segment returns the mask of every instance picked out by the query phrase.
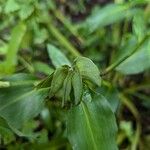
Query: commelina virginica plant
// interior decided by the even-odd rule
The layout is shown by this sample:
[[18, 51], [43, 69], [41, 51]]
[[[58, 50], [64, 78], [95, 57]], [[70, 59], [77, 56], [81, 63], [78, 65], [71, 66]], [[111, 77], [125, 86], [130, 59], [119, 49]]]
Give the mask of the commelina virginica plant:
[[[7, 128], [11, 129], [17, 134], [21, 136], [31, 136], [24, 133], [20, 131], [20, 128], [27, 122], [38, 114], [41, 110], [43, 106], [46, 101], [52, 101], [53, 103], [57, 102], [61, 108], [63, 108], [66, 125], [66, 136], [70, 142], [73, 149], [93, 149], [97, 150], [101, 149], [106, 150], [116, 150], [117, 146], [115, 141], [117, 129], [117, 127], [114, 114], [106, 99], [102, 94], [97, 92], [96, 88], [101, 86], [101, 80], [99, 71], [96, 65], [89, 59], [85, 57], [77, 57], [71, 66], [70, 61], [66, 61], [66, 65], [59, 66], [53, 73], [36, 85], [33, 84], [36, 79], [26, 74], [21, 74], [15, 75], [11, 77], [6, 78], [1, 81], [1, 89], [0, 114], [1, 118], [7, 126]], [[49, 50], [51, 47], [49, 44]]]
[[149, 92], [150, 82], [149, 78], [150, 68], [150, 0], [113, 0], [115, 1], [101, 0], [44, 0], [0, 0], [0, 150], [57, 150], [115, 150], [119, 149], [136, 150], [150, 150], [149, 117], [150, 109]]

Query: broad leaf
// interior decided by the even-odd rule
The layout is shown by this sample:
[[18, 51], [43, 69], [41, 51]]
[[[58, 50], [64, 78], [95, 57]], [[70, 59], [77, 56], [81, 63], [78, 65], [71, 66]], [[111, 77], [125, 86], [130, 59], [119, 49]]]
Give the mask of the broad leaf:
[[76, 104], [77, 104], [81, 101], [82, 91], [82, 87], [83, 89], [82, 84], [82, 78], [78, 69], [76, 69], [73, 74], [72, 81], [72, 85], [74, 92], [75, 105]]
[[[17, 132], [18, 128], [20, 130], [24, 124], [25, 124], [31, 119], [38, 115], [42, 109], [44, 105], [44, 98], [46, 97], [48, 90], [49, 89], [45, 89], [37, 90], [33, 88], [33, 81], [32, 77], [29, 81], [25, 80], [24, 76], [18, 75], [19, 76], [16, 75], [10, 79], [10, 85], [12, 86], [5, 88], [0, 88], [0, 116], [5, 119], [10, 127], [14, 129], [13, 130]], [[19, 80], [15, 82], [15, 78], [20, 79], [25, 81], [20, 83], [19, 84]], [[27, 74], [26, 77], [27, 79]]]
[[99, 70], [95, 64], [89, 59], [85, 57], [79, 57], [75, 60], [75, 64], [77, 68], [78, 68], [80, 73], [80, 74], [84, 77], [82, 78], [90, 81], [94, 84], [98, 85], [99, 87], [101, 84], [101, 80]]
[[119, 97], [119, 93], [116, 87], [111, 86], [107, 87], [109, 86], [103, 86], [105, 85], [101, 86], [98, 90], [98, 93], [103, 93], [103, 94], [110, 104], [110, 106], [112, 110], [114, 113], [118, 111], [117, 110], [119, 106], [120, 103], [118, 102], [120, 102]]
[[62, 66], [62, 65], [66, 65], [71, 66], [71, 64], [69, 60], [67, 58], [59, 49], [52, 45], [48, 44], [47, 48], [50, 59], [51, 59], [53, 64], [56, 68]]
[[79, 106], [74, 107], [68, 112], [67, 119], [67, 125], [66, 123], [67, 129], [67, 135], [71, 144], [73, 149], [76, 150], [117, 150], [117, 146], [115, 140], [115, 139], [117, 128], [115, 120], [115, 117], [111, 110], [110, 106], [105, 98], [99, 95], [96, 95], [92, 101], [88, 101], [87, 99], [81, 102]]

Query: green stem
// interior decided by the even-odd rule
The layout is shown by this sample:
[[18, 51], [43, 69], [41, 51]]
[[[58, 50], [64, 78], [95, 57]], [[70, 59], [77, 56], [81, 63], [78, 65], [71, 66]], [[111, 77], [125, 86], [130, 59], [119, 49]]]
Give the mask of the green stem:
[[127, 55], [122, 59], [118, 61], [115, 62], [106, 68], [106, 70], [100, 75], [102, 76], [107, 74], [118, 66], [124, 61], [134, 54], [135, 52], [139, 50], [139, 49], [145, 42], [150, 36], [150, 34], [149, 34], [145, 36], [142, 40], [135, 48], [131, 53]]
[[52, 10], [54, 14], [57, 18], [58, 20], [62, 22], [67, 29], [79, 40], [79, 42], [83, 44], [84, 42], [83, 38], [81, 37], [76, 29], [71, 23], [59, 10], [55, 9]]
[[35, 72], [34, 71], [33, 65], [32, 67], [23, 57], [19, 56], [18, 57], [19, 61], [24, 65], [22, 66], [26, 66], [24, 67], [28, 69], [27, 70], [31, 73]]
[[66, 38], [55, 26], [51, 23], [52, 22], [48, 20], [46, 23], [46, 25], [48, 28], [50, 33], [58, 40], [60, 44], [66, 48], [66, 50], [68, 50], [72, 55], [76, 57], [81, 56], [81, 55], [78, 51]]

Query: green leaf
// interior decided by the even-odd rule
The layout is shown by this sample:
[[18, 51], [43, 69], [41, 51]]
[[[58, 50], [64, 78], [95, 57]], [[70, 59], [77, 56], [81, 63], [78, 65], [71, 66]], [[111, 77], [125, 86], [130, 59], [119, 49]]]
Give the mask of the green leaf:
[[141, 12], [141, 13], [136, 14], [133, 19], [133, 29], [134, 33], [136, 36], [139, 42], [143, 39], [146, 33], [146, 22], [144, 17], [144, 13]]
[[16, 25], [12, 31], [11, 38], [9, 43], [7, 52], [6, 57], [6, 59], [4, 63], [5, 67], [4, 66], [4, 71], [7, 73], [12, 73], [14, 70], [17, 63], [17, 53], [21, 44], [23, 37], [26, 31], [26, 25], [22, 22], [21, 22], [17, 25]]
[[119, 65], [116, 69], [118, 71], [124, 74], [136, 74], [144, 71], [145, 70], [150, 68], [150, 47], [149, 49], [150, 45], [150, 38], [149, 41], [148, 41], [144, 44], [143, 45], [139, 50], [129, 57]]
[[89, 59], [85, 57], [79, 57], [75, 60], [75, 64], [77, 68], [78, 68], [80, 73], [80, 74], [84, 77], [82, 78], [90, 81], [94, 84], [98, 85], [99, 87], [101, 84], [101, 80], [99, 70], [95, 64]]
[[77, 104], [81, 101], [82, 93], [82, 89], [83, 87], [82, 82], [82, 78], [80, 73], [78, 69], [76, 69], [73, 74], [72, 81], [72, 85], [74, 92], [75, 105], [76, 104]]
[[132, 9], [131, 10], [130, 5], [126, 4], [110, 4], [102, 8], [97, 9], [92, 15], [88, 17], [86, 21], [85, 26], [90, 32], [92, 32], [98, 29], [107, 25], [108, 25], [121, 21], [126, 18], [128, 18], [128, 19], [132, 16], [137, 12], [137, 9]]
[[119, 62], [120, 61], [127, 56], [132, 53], [137, 45], [138, 44], [137, 39], [135, 36], [136, 35], [129, 35], [126, 37], [127, 36], [123, 37], [122, 42], [120, 48], [116, 51], [116, 55], [113, 59], [113, 62]]
[[66, 100], [67, 102], [70, 98], [71, 86], [72, 72], [73, 71], [68, 71], [68, 73], [64, 81], [63, 86], [63, 94], [62, 107], [64, 107]]
[[[44, 89], [38, 90], [34, 89], [33, 84], [33, 82], [31, 85], [31, 81], [34, 82], [32, 78], [26, 76], [21, 78], [21, 75], [17, 75], [9, 79], [11, 80], [9, 81], [11, 86], [7, 88], [0, 88], [0, 116], [5, 119], [10, 127], [11, 128], [15, 131], [20, 130], [23, 126], [25, 124], [31, 119], [38, 115], [43, 108], [44, 104], [44, 99], [47, 95], [48, 93], [48, 89]], [[19, 79], [23, 80], [24, 83], [18, 83]], [[16, 77], [18, 80], [17, 82], [15, 79]], [[25, 79], [29, 78], [28, 79], [28, 80]]]
[[15, 140], [14, 134], [13, 133], [4, 119], [0, 117], [0, 135], [4, 142], [4, 144], [7, 144], [13, 141], [14, 140]]
[[71, 144], [73, 149], [76, 150], [104, 150], [117, 150], [117, 146], [115, 141], [116, 131], [117, 133], [117, 128], [115, 120], [115, 117], [111, 110], [110, 106], [105, 98], [99, 95], [96, 95], [92, 101], [89, 101], [86, 99], [80, 103], [81, 104], [77, 106], [72, 108], [68, 113], [67, 118], [67, 125], [66, 123], [67, 129], [67, 135]]
[[102, 86], [98, 89], [98, 93], [103, 93], [103, 94], [108, 101], [110, 105], [110, 106], [112, 109], [112, 110], [114, 113], [117, 112], [119, 105], [120, 100], [118, 94], [119, 96], [119, 93], [116, 87], [111, 86], [107, 87], [109, 86]]
[[47, 47], [49, 56], [52, 61], [53, 64], [56, 68], [62, 66], [62, 65], [66, 65], [71, 66], [71, 64], [69, 60], [67, 58], [60, 50], [52, 45], [48, 44], [48, 46]]
[[53, 97], [63, 85], [64, 79], [66, 78], [68, 70], [68, 67], [64, 66], [63, 67], [57, 68], [53, 75], [53, 78], [51, 83], [51, 87], [49, 95], [49, 97]]
[[38, 72], [43, 73], [47, 75], [48, 75], [52, 74], [54, 70], [52, 70], [54, 69], [45, 63], [38, 61], [37, 61], [33, 63], [35, 71]]
[[36, 88], [38, 89], [43, 88], [51, 87], [52, 77], [53, 79], [53, 73], [47, 77], [41, 81], [41, 82], [37, 84]]
[[4, 11], [5, 9], [5, 13], [11, 13], [19, 9], [20, 7], [16, 1], [14, 0], [8, 0], [6, 3], [5, 7]]
[[20, 12], [19, 10], [19, 15], [22, 20], [24, 20], [28, 18], [33, 12], [34, 11], [34, 7], [31, 5], [27, 4], [23, 4], [21, 7]]

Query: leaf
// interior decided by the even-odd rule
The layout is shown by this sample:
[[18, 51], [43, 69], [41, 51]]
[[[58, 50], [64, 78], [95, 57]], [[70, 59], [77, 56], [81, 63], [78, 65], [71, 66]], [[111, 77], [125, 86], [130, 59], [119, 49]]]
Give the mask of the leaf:
[[132, 53], [137, 45], [138, 44], [137, 39], [134, 35], [128, 35], [128, 37], [123, 37], [123, 39], [120, 47], [118, 51], [116, 51], [116, 55], [113, 59], [113, 62], [119, 62], [120, 61], [127, 56]]
[[146, 22], [144, 16], [144, 15], [141, 11], [141, 13], [136, 14], [133, 19], [133, 29], [134, 33], [136, 36], [139, 42], [143, 39], [146, 33]]
[[7, 144], [13, 141], [14, 139], [15, 141], [15, 139], [14, 135], [9, 127], [4, 119], [0, 117], [0, 135], [4, 142], [4, 144]]
[[[34, 89], [33, 84], [34, 83], [31, 84], [31, 79], [33, 81], [32, 77], [28, 82], [24, 77], [23, 79], [24, 76], [18, 75], [18, 79], [24, 80], [22, 81], [25, 83], [21, 84], [16, 84], [17, 83], [17, 80], [15, 84], [15, 79], [16, 77], [17, 79], [17, 75], [13, 76], [15, 77], [12, 77], [10, 81], [9, 80], [11, 86], [7, 88], [0, 88], [0, 117], [4, 118], [7, 122], [10, 127], [11, 128], [19, 134], [20, 134], [18, 130], [20, 130], [23, 126], [25, 124], [31, 119], [38, 115], [42, 109], [44, 105], [44, 99], [47, 95], [48, 89], [44, 89], [38, 90]], [[27, 74], [26, 77], [27, 79]]]
[[100, 29], [100, 28], [105, 26], [108, 25], [121, 21], [126, 18], [128, 18], [128, 19], [133, 16], [133, 15], [137, 13], [137, 9], [131, 9], [129, 4], [110, 4], [102, 8], [97, 9], [92, 15], [88, 17], [85, 23], [85, 27], [91, 32], [93, 32], [98, 29]]
[[124, 74], [136, 74], [144, 71], [145, 70], [150, 68], [150, 47], [149, 49], [150, 45], [150, 40], [148, 41], [144, 44], [143, 45], [139, 50], [129, 57], [119, 65], [116, 69], [118, 71]]
[[14, 0], [8, 0], [6, 3], [4, 10], [5, 10], [5, 13], [11, 13], [19, 9], [20, 7], [16, 1]]
[[41, 81], [41, 82], [36, 85], [37, 90], [38, 89], [43, 88], [51, 87], [52, 77], [53, 79], [53, 73], [47, 77]]
[[115, 141], [116, 131], [117, 133], [117, 128], [115, 120], [115, 117], [111, 110], [110, 106], [105, 98], [99, 95], [96, 95], [92, 101], [89, 101], [86, 99], [80, 103], [81, 104], [75, 107], [74, 107], [68, 112], [67, 117], [67, 125], [66, 123], [67, 129], [67, 137], [68, 137], [73, 149], [76, 150], [104, 150], [117, 150], [117, 145]]
[[72, 71], [68, 71], [68, 73], [64, 81], [63, 86], [63, 94], [62, 107], [64, 107], [66, 101], [68, 101], [70, 97], [71, 87]]
[[82, 93], [82, 87], [83, 89], [82, 84], [82, 78], [80, 74], [78, 69], [76, 69], [73, 74], [72, 81], [72, 85], [74, 92], [74, 93], [75, 104], [77, 104], [81, 101]]
[[27, 4], [23, 4], [21, 7], [20, 12], [19, 10], [19, 15], [22, 20], [24, 20], [28, 18], [33, 12], [34, 11], [34, 7], [31, 5]]
[[119, 94], [119, 93], [116, 87], [110, 86], [111, 87], [105, 86], [103, 86], [99, 88], [98, 91], [99, 93], [103, 93], [104, 96], [108, 101], [112, 110], [114, 113], [117, 112], [118, 108], [120, 103], [118, 102], [120, 102], [118, 94]]
[[56, 68], [62, 66], [62, 65], [66, 65], [71, 66], [71, 63], [70, 62], [62, 52], [58, 49], [52, 45], [48, 44], [48, 46], [47, 47], [49, 56], [52, 61], [53, 64]]
[[51, 87], [49, 95], [49, 97], [53, 97], [63, 85], [64, 79], [65, 79], [67, 75], [68, 69], [67, 67], [63, 66], [64, 67], [57, 68], [53, 75], [52, 84], [51, 82]]
[[21, 22], [17, 25], [16, 25], [12, 31], [11, 38], [9, 43], [7, 52], [6, 57], [4, 70], [7, 73], [12, 73], [14, 70], [15, 65], [16, 67], [17, 61], [17, 53], [21, 44], [23, 37], [26, 31], [26, 25], [22, 22]]
[[37, 61], [33, 63], [35, 70], [35, 71], [46, 74], [47, 75], [48, 75], [52, 74], [54, 70], [53, 69], [53, 68], [49, 66], [45, 63], [38, 61]]
[[77, 68], [78, 68], [80, 73], [80, 74], [84, 77], [82, 78], [90, 81], [94, 84], [98, 85], [99, 87], [101, 84], [101, 80], [99, 70], [95, 64], [89, 59], [85, 57], [79, 57], [75, 60], [75, 64]]

